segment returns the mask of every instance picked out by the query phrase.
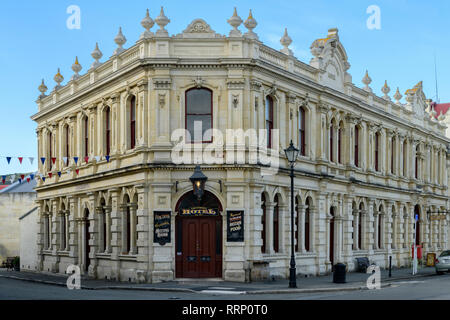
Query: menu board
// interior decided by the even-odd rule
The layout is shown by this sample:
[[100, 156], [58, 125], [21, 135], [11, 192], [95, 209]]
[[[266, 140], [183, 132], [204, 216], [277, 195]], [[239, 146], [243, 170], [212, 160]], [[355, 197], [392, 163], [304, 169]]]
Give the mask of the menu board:
[[154, 211], [154, 243], [159, 243], [160, 245], [164, 245], [171, 242], [171, 236], [170, 232], [171, 226], [171, 211]]
[[227, 241], [230, 242], [243, 242], [244, 240], [244, 211], [227, 211]]

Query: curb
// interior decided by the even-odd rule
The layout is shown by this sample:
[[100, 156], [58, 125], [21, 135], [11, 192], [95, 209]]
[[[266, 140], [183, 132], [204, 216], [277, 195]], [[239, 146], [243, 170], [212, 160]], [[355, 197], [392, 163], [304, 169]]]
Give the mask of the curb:
[[[257, 290], [251, 290], [239, 292], [240, 295], [272, 294], [301, 293], [335, 292], [363, 290], [369, 290], [363, 282], [361, 284], [348, 287], [328, 287], [316, 288], [294, 289], [279, 289]], [[97, 287], [83, 286], [82, 284], [81, 289], [88, 290], [131, 290], [144, 291], [167, 292], [196, 293], [194, 294], [205, 294], [207, 293], [186, 288], [172, 288], [150, 287], [122, 286], [101, 286]], [[34, 279], [18, 277], [16, 276], [0, 275], [0, 278], [5, 278], [23, 281], [54, 285], [62, 287], [67, 287], [66, 283], [58, 282], [54, 281]], [[397, 278], [383, 279], [382, 281], [381, 288], [391, 287], [396, 281], [406, 280], [410, 280], [418, 278], [434, 276], [436, 274], [425, 274], [423, 275], [419, 275]]]

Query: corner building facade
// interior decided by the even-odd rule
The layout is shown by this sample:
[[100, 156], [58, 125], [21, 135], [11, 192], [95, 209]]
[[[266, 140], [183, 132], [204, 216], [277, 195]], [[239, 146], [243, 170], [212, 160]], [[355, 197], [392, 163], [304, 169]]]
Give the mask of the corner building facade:
[[[59, 71], [54, 80], [59, 84], [46, 96], [44, 83], [40, 88], [42, 94], [37, 101], [39, 112], [31, 117], [37, 124], [39, 157], [48, 159], [39, 163], [40, 178], [36, 189], [39, 208], [38, 260], [39, 271], [64, 273], [70, 264], [78, 265], [90, 277], [123, 281], [154, 282], [179, 278], [221, 278], [231, 281], [248, 281], [270, 276], [288, 278], [290, 253], [290, 186], [289, 167], [283, 151], [292, 139], [301, 152], [295, 167], [295, 249], [298, 274], [318, 275], [330, 272], [334, 263], [343, 262], [353, 271], [356, 257], [366, 257], [385, 268], [391, 255], [395, 266], [410, 266], [414, 232], [414, 216], [419, 217], [417, 242], [423, 246], [423, 254], [449, 249], [449, 216], [448, 169], [450, 162], [445, 126], [429, 115], [429, 106], [420, 83], [405, 93], [406, 103], [399, 102], [402, 96], [397, 90], [393, 103], [386, 83], [381, 98], [372, 92], [368, 74], [363, 78], [364, 88], [355, 87], [348, 71], [350, 64], [336, 29], [330, 29], [325, 38], [316, 40], [311, 47], [313, 58], [309, 64], [296, 60], [288, 46], [292, 41], [286, 32], [281, 41], [283, 49], [279, 51], [264, 45], [252, 30], [257, 23], [251, 15], [245, 23], [249, 30], [246, 34], [235, 27], [228, 36], [217, 34], [203, 19], [196, 19], [180, 34], [169, 36], [165, 28], [164, 12], [156, 20], [160, 28], [154, 33], [147, 29], [133, 46], [124, 50], [125, 38], [121, 31], [114, 41], [119, 45], [113, 56], [102, 64], [98, 62], [102, 55], [97, 46], [93, 54], [95, 62], [85, 75], [77, 75], [82, 66], [76, 60], [73, 78], [63, 87]], [[268, 132], [262, 152], [270, 151], [280, 159], [276, 174], [262, 174], [265, 165], [244, 163], [200, 164], [203, 172], [208, 178], [201, 204], [193, 202], [191, 177], [195, 163], [174, 164], [171, 154], [177, 143], [170, 138], [175, 129], [187, 129], [192, 132], [195, 121], [224, 133], [224, 157], [229, 150], [225, 135], [226, 129], [254, 129]], [[194, 151], [203, 150], [220, 141], [206, 133], [201, 140], [191, 140]], [[229, 222], [237, 216], [244, 228], [236, 239], [232, 237]], [[241, 147], [248, 156], [249, 143], [246, 139]], [[161, 225], [170, 227], [160, 234]]]

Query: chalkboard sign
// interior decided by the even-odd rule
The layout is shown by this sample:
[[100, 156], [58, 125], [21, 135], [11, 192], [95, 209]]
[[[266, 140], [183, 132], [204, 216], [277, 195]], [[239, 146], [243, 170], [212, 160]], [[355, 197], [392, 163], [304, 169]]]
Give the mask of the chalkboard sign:
[[227, 241], [230, 242], [243, 242], [244, 240], [244, 212], [242, 211], [228, 211], [227, 214]]
[[171, 242], [171, 235], [170, 231], [171, 227], [171, 211], [154, 211], [154, 243], [159, 243], [160, 245], [164, 245]]

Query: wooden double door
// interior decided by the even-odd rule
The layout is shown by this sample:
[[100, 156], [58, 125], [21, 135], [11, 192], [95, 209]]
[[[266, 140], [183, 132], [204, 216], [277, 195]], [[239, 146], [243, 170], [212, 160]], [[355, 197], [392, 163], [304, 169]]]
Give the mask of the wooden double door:
[[222, 276], [222, 225], [221, 216], [215, 217], [178, 217], [176, 227], [176, 276], [179, 278], [213, 278]]

